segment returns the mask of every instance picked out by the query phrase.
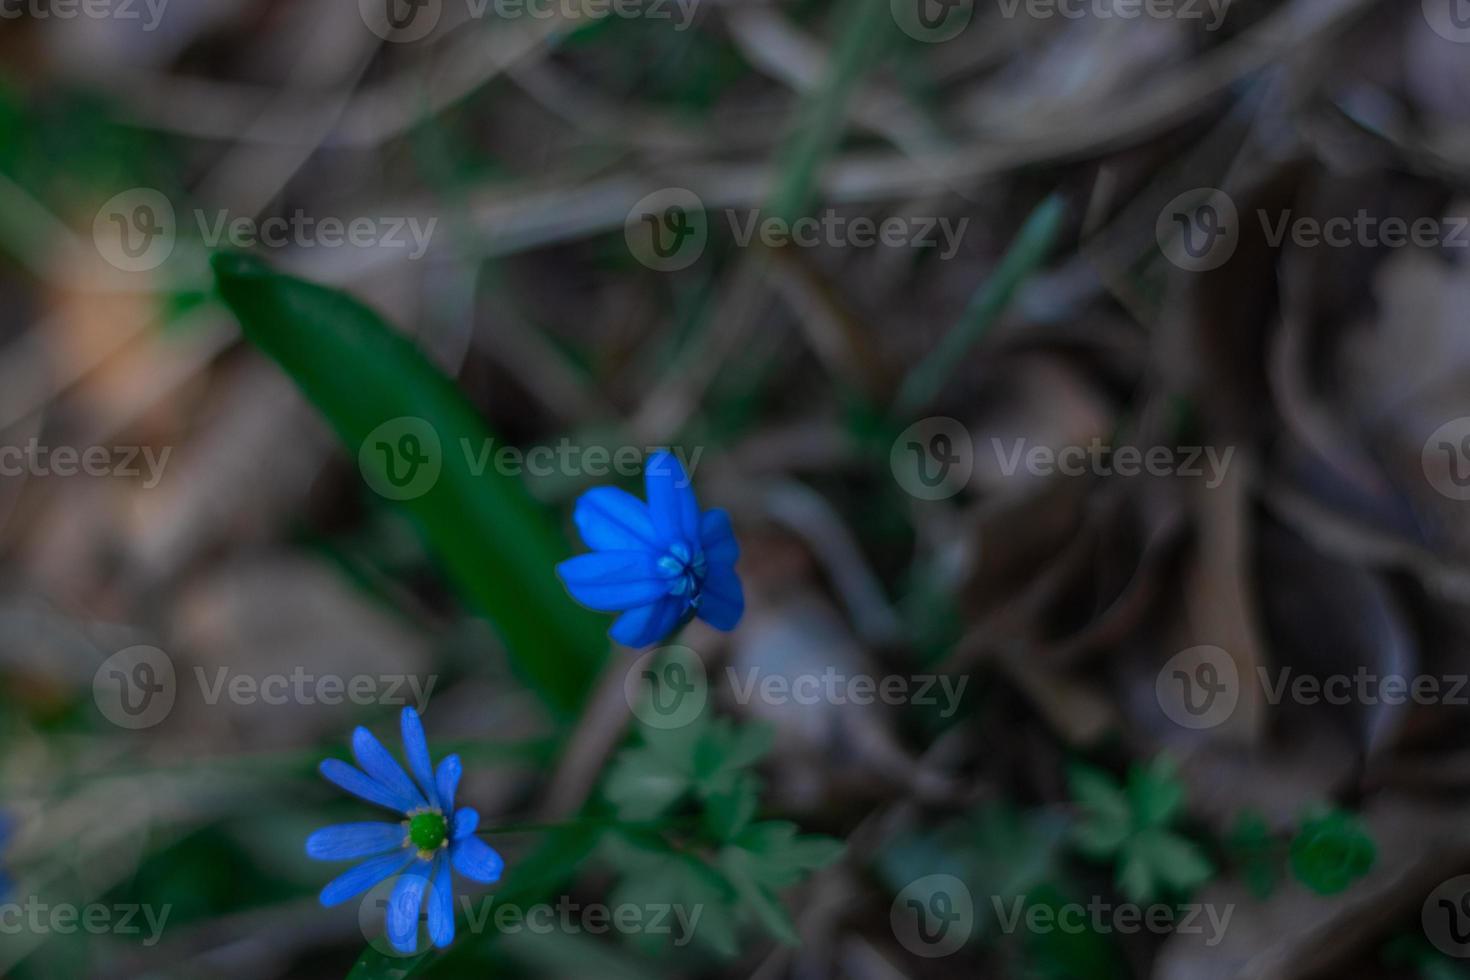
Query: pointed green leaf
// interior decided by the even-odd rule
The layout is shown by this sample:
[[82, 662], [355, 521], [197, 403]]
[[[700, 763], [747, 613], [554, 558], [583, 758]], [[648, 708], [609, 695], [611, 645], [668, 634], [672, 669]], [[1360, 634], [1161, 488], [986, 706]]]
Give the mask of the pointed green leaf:
[[388, 326], [374, 311], [342, 292], [280, 274], [253, 257], [219, 253], [212, 262], [221, 295], [241, 323], [245, 338], [278, 363], [333, 427], [370, 484], [397, 502], [411, 517], [452, 583], [498, 629], [518, 669], [559, 713], [573, 715], [589, 691], [609, 647], [600, 619], [577, 606], [564, 592], [553, 569], [572, 550], [519, 480], [473, 463], [491, 435], [462, 393], [407, 337]]

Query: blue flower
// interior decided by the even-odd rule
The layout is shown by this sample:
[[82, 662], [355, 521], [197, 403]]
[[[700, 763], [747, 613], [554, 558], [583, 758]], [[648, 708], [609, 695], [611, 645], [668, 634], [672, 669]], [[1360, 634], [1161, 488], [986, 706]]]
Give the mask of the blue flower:
[[648, 460], [645, 470], [647, 504], [615, 487], [597, 487], [580, 496], [573, 517], [584, 542], [595, 551], [560, 563], [556, 570], [571, 595], [584, 605], [599, 611], [621, 613], [609, 631], [613, 639], [631, 648], [654, 645], [696, 615], [718, 630], [733, 630], [744, 612], [743, 589], [734, 567], [740, 552], [727, 514], [718, 508], [701, 512], [683, 467], [671, 453], [661, 451]]
[[474, 808], [454, 808], [454, 797], [463, 770], [458, 755], [447, 755], [434, 770], [419, 715], [412, 707], [404, 707], [401, 718], [402, 737], [413, 780], [388, 751], [365, 727], [355, 729], [352, 745], [358, 768], [333, 758], [319, 766], [322, 776], [351, 794], [404, 815], [400, 822], [363, 822], [328, 827], [311, 834], [306, 843], [307, 855], [318, 860], [366, 860], [329, 883], [320, 894], [320, 902], [329, 907], [357, 897], [393, 875], [400, 875], [390, 897], [387, 912], [387, 934], [394, 949], [411, 954], [416, 946], [420, 911], [427, 894], [429, 935], [435, 946], [449, 946], [455, 934], [451, 869], [479, 883], [497, 882], [505, 864], [498, 853], [474, 835], [480, 818]]

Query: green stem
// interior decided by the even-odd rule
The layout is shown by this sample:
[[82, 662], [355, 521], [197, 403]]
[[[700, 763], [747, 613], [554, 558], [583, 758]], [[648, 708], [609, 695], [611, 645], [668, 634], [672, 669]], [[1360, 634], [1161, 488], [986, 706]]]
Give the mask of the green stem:
[[1060, 229], [1065, 209], [1061, 198], [1054, 193], [1034, 209], [1009, 247], [992, 276], [981, 285], [959, 320], [934, 349], [907, 377], [894, 404], [893, 414], [897, 419], [908, 420], [939, 394], [954, 368], [1008, 307], [1018, 287], [1038, 269], [1050, 250]]

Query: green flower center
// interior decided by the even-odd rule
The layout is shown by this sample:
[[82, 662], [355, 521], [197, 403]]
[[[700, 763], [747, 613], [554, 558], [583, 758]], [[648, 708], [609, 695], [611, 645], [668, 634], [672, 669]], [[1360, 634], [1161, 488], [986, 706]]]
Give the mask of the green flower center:
[[420, 851], [434, 851], [444, 843], [447, 837], [448, 825], [444, 816], [436, 811], [425, 811], [410, 818], [408, 834], [411, 841]]

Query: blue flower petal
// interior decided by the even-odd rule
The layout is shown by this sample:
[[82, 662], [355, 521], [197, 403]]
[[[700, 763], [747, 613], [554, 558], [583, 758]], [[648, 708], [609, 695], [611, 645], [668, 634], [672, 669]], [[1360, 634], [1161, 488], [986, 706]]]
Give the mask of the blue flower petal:
[[698, 616], [714, 628], [725, 631], [733, 630], [743, 614], [744, 608], [743, 587], [733, 568], [726, 565], [711, 565], [708, 570], [701, 594], [700, 603], [697, 610]]
[[624, 612], [614, 623], [608, 634], [616, 641], [628, 647], [639, 648], [649, 646], [665, 638], [679, 623], [687, 609], [687, 601], [680, 597], [667, 596], [663, 599]]
[[705, 558], [709, 563], [733, 565], [738, 560], [740, 552], [728, 514], [723, 509], [712, 509], [705, 512], [701, 520], [700, 529], [700, 542]]
[[318, 766], [322, 776], [344, 790], [367, 801], [401, 813], [406, 813], [413, 805], [412, 799], [406, 798], [347, 763], [336, 759], [326, 759]]
[[452, 813], [454, 809], [454, 801], [462, 771], [461, 761], [457, 754], [451, 754], [443, 759], [438, 766], [435, 777], [436, 788], [441, 807], [445, 813]]
[[493, 883], [499, 879], [504, 866], [503, 859], [495, 850], [476, 837], [469, 836], [455, 841], [450, 845], [451, 858], [453, 866], [459, 873], [478, 882], [488, 884]]
[[659, 541], [646, 505], [631, 494], [616, 487], [598, 487], [588, 491], [579, 498], [574, 509], [573, 520], [587, 546], [596, 550], [662, 551], [663, 546]]
[[611, 551], [580, 555], [557, 564], [556, 570], [572, 596], [586, 606], [601, 611], [621, 611], [652, 602], [668, 594], [670, 575], [659, 568], [657, 557], [649, 552], [637, 551]]
[[361, 895], [382, 881], [396, 874], [409, 864], [415, 854], [410, 848], [402, 851], [368, 860], [341, 875], [328, 884], [320, 893], [319, 900], [323, 906], [330, 907]]
[[693, 546], [699, 539], [699, 509], [691, 484], [681, 464], [670, 452], [662, 451], [650, 458], [645, 467], [645, 483], [649, 510], [655, 530], [666, 544], [681, 541]]
[[451, 839], [458, 840], [472, 835], [478, 827], [479, 817], [477, 810], [467, 807], [459, 810], [454, 814], [451, 833]]
[[436, 790], [432, 763], [426, 738], [420, 717], [413, 707], [405, 706], [401, 713], [401, 731], [406, 756], [415, 779], [427, 797], [429, 805], [440, 806]]
[[390, 791], [399, 802], [398, 806], [404, 812], [427, 805], [426, 801], [396, 760], [371, 732], [360, 726], [353, 732], [352, 749], [360, 768]]
[[390, 897], [386, 918], [387, 934], [390, 942], [394, 948], [403, 953], [412, 953], [416, 949], [418, 926], [431, 865], [428, 861], [416, 860], [411, 868], [400, 877]]
[[449, 946], [453, 941], [455, 934], [455, 921], [452, 896], [452, 875], [447, 853], [441, 850], [434, 862], [434, 873], [429, 899], [428, 924], [430, 938], [434, 945], [441, 948]]
[[344, 860], [368, 857], [395, 850], [405, 845], [407, 835], [402, 823], [360, 822], [326, 827], [311, 834], [306, 843], [306, 852], [309, 857], [320, 860]]

